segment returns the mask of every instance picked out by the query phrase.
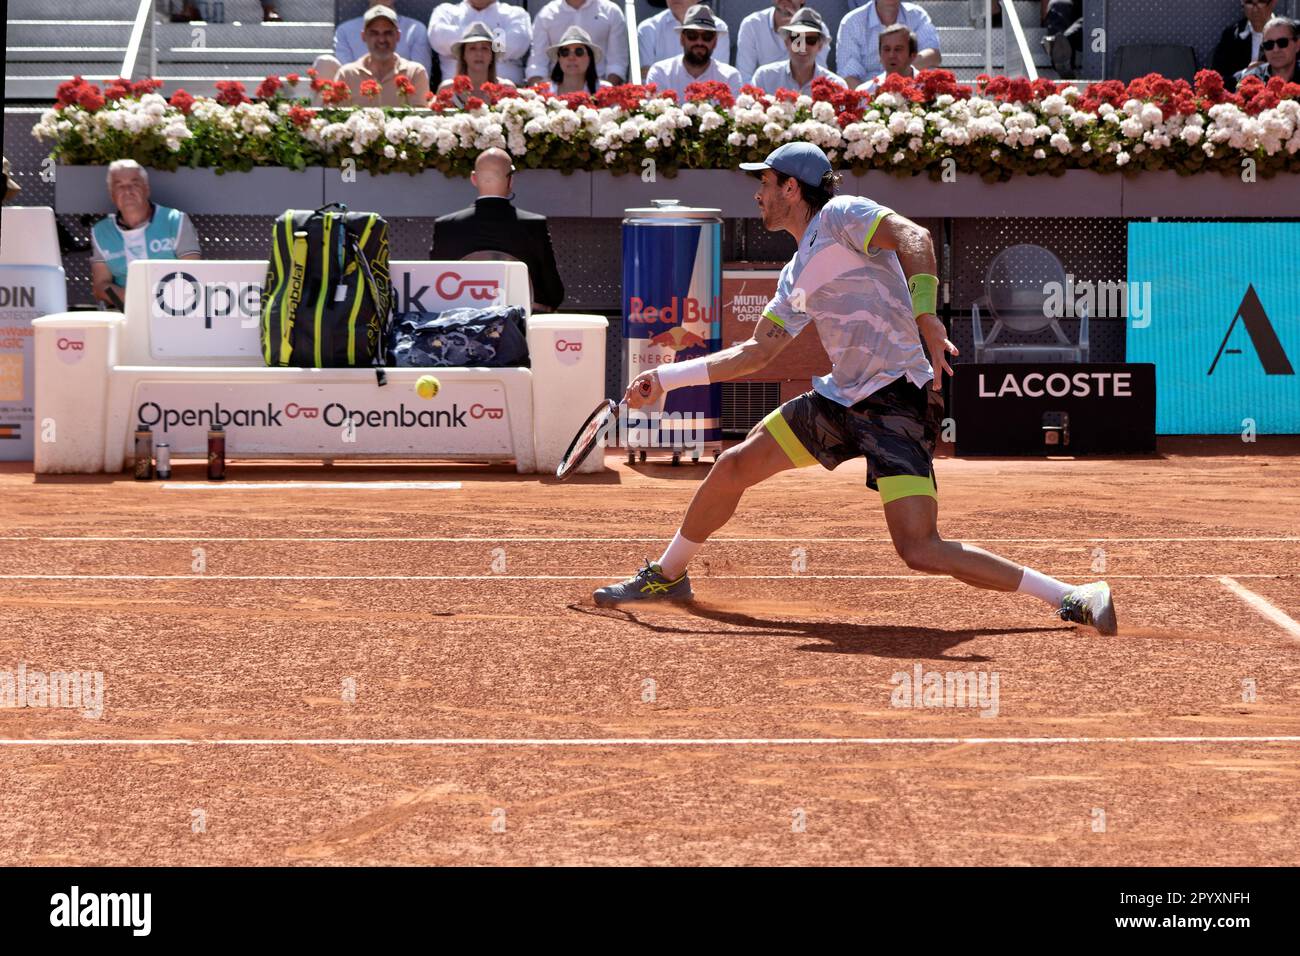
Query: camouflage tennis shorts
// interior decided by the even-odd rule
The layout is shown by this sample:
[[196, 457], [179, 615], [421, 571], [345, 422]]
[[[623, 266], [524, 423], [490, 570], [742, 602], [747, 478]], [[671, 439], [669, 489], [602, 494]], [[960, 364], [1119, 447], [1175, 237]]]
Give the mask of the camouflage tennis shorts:
[[884, 502], [919, 494], [937, 497], [932, 461], [942, 421], [944, 405], [942, 395], [929, 387], [916, 387], [903, 376], [849, 408], [841, 405], [813, 391], [804, 393], [769, 414], [763, 424], [799, 468], [820, 462], [827, 470], [865, 454], [867, 461], [867, 487], [880, 491]]

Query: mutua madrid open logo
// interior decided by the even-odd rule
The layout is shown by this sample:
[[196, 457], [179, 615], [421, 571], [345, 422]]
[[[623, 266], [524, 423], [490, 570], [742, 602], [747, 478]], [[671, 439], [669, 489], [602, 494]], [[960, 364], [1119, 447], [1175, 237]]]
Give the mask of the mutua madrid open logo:
[[1268, 316], [1254, 288], [1250, 285], [1229, 326], [1206, 375], [1212, 375], [1223, 355], [1242, 355], [1242, 348], [1226, 349], [1228, 342], [1239, 320], [1243, 323], [1253, 346], [1267, 375], [1294, 375], [1294, 369]]

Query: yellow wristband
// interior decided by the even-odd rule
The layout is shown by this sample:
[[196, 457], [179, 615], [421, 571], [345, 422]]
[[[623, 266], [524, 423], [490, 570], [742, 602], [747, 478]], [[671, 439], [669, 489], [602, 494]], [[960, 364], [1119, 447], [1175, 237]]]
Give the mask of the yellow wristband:
[[937, 276], [930, 274], [917, 274], [910, 278], [908, 284], [915, 317], [928, 313], [937, 313], [937, 302], [938, 280]]

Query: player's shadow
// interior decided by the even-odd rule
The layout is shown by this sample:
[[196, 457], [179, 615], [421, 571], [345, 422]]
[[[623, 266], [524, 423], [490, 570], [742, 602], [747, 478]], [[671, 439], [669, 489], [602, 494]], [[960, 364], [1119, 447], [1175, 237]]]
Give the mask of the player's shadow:
[[[921, 626], [875, 625], [813, 621], [773, 620], [697, 602], [680, 605], [693, 616], [724, 624], [738, 630], [726, 631], [728, 635], [774, 637], [800, 636], [814, 638], [816, 642], [797, 646], [796, 651], [868, 655], [884, 658], [941, 660], [982, 663], [993, 659], [979, 654], [952, 654], [953, 649], [977, 637], [1007, 634], [1025, 634], [1066, 630], [1071, 626], [977, 628], [948, 630]], [[698, 629], [650, 619], [626, 608], [600, 608], [570, 603], [569, 610], [627, 622], [655, 633], [676, 634], [701, 634]]]

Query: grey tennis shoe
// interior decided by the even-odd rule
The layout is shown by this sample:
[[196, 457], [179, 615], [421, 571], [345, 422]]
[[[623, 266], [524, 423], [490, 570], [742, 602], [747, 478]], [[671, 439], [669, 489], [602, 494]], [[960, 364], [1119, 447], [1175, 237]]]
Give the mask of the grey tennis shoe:
[[1059, 617], [1064, 621], [1093, 626], [1102, 636], [1113, 636], [1117, 634], [1117, 622], [1109, 586], [1104, 581], [1081, 586], [1066, 595], [1058, 612]]
[[640, 601], [658, 601], [679, 602], [693, 600], [693, 592], [687, 572], [675, 579], [670, 579], [663, 575], [659, 566], [646, 560], [644, 567], [633, 577], [625, 581], [597, 589], [593, 595], [595, 605], [605, 607]]

